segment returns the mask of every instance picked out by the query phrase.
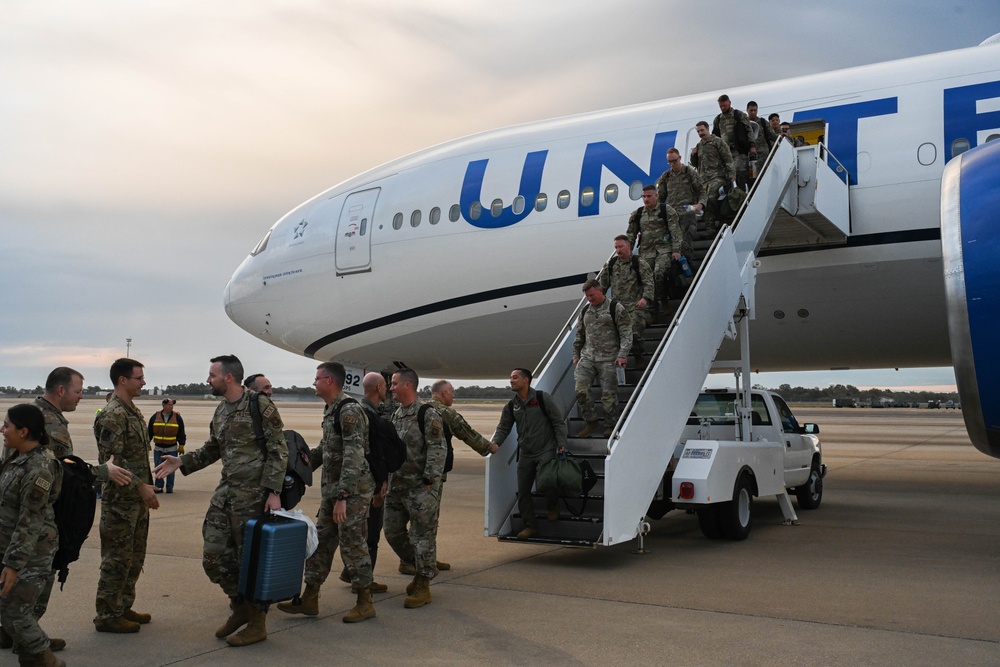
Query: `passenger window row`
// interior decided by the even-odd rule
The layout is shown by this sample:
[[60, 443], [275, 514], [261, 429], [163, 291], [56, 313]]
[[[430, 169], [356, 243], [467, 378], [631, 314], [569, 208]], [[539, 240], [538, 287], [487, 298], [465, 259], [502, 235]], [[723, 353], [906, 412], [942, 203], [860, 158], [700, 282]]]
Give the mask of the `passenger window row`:
[[[603, 197], [606, 203], [613, 203], [619, 199], [619, 185], [610, 184], [604, 188]], [[596, 191], [591, 187], [584, 187], [580, 193], [580, 201], [583, 206], [593, 205]], [[566, 209], [571, 203], [571, 194], [569, 190], [561, 190], [556, 197], [556, 206], [560, 209]], [[504, 209], [503, 199], [494, 199], [489, 205], [487, 214], [495, 218], [500, 216]], [[548, 205], [548, 195], [540, 192], [535, 198], [533, 206], [535, 211], [539, 213], [545, 211]], [[629, 198], [634, 201], [640, 199], [644, 182], [635, 180], [629, 187]], [[526, 202], [524, 197], [518, 195], [511, 204], [514, 215], [520, 215], [525, 211]], [[470, 219], [477, 220], [484, 215], [484, 203], [475, 201], [470, 208]], [[422, 223], [422, 210], [414, 210], [409, 217], [409, 225], [415, 229]], [[461, 217], [461, 209], [459, 204], [454, 204], [449, 208], [448, 219], [452, 222], [457, 222]], [[441, 208], [435, 207], [430, 210], [428, 217], [429, 224], [436, 225], [441, 221]], [[403, 227], [405, 219], [404, 213], [398, 211], [393, 218], [392, 226], [396, 231]]]

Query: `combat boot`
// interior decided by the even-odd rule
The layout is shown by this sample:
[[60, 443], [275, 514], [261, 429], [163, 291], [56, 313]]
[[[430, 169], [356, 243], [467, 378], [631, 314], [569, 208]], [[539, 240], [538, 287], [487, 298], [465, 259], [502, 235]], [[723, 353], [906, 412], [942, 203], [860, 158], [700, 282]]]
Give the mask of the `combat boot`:
[[255, 605], [246, 602], [250, 617], [246, 628], [234, 635], [228, 637], [226, 641], [229, 645], [234, 647], [250, 645], [267, 639], [266, 616], [266, 612], [262, 611]]
[[370, 587], [370, 591], [373, 593], [384, 593], [388, 591], [388, 586], [384, 584], [378, 583], [373, 581]]
[[404, 608], [419, 608], [431, 602], [432, 598], [430, 590], [430, 578], [418, 574], [414, 581], [414, 589], [410, 595], [404, 600]]
[[232, 598], [231, 607], [232, 611], [230, 616], [225, 623], [216, 630], [215, 636], [221, 639], [229, 636], [245, 624], [249, 622], [250, 618], [250, 609], [251, 605], [241, 598]]
[[576, 436], [581, 438], [590, 436], [594, 432], [596, 431], [599, 425], [599, 421], [596, 420], [592, 421], [588, 421], [584, 427]]
[[137, 633], [140, 629], [140, 625], [135, 622], [127, 620], [122, 616], [104, 619], [94, 619], [95, 626], [98, 632], [104, 632], [124, 634], [125, 633]]
[[63, 650], [66, 646], [66, 641], [63, 639], [50, 637], [49, 640], [50, 645], [49, 650], [53, 652], [59, 651]]
[[440, 561], [436, 561], [436, 566], [439, 571], [446, 571], [451, 569], [451, 564], [447, 562]]
[[414, 575], [413, 580], [409, 583], [407, 585], [405, 589], [407, 596], [412, 596], [414, 591], [416, 588], [419, 575]]
[[401, 574], [415, 576], [416, 574], [416, 568], [414, 563], [403, 561], [401, 560], [399, 564], [398, 570]]
[[47, 650], [40, 654], [24, 655], [19, 655], [19, 665], [23, 666], [44, 667], [65, 667], [65, 662], [54, 656], [51, 650]]
[[130, 621], [141, 624], [148, 624], [151, 620], [151, 615], [148, 613], [144, 613], [136, 612], [131, 609], [127, 609], [123, 612], [122, 617]]
[[357, 599], [355, 607], [346, 613], [342, 620], [345, 623], [355, 623], [376, 617], [376, 611], [372, 601], [372, 594], [370, 588], [364, 588], [358, 592]]
[[309, 616], [314, 616], [318, 615], [318, 603], [320, 586], [312, 584], [307, 584], [302, 596], [297, 596], [290, 601], [279, 603], [277, 606], [280, 611], [291, 614], [303, 614]]

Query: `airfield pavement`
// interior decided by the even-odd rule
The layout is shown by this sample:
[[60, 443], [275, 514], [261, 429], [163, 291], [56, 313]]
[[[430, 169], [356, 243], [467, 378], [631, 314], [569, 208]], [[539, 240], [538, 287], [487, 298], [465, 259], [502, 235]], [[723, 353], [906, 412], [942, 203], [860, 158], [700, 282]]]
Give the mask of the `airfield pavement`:
[[[354, 626], [340, 622], [355, 598], [334, 573], [323, 587], [318, 618], [292, 617], [272, 608], [268, 616], [269, 640], [249, 647], [231, 648], [212, 634], [228, 613], [227, 600], [201, 568], [201, 521], [219, 474], [216, 466], [177, 480], [175, 494], [159, 496], [162, 507], [152, 514], [148, 551], [135, 608], [154, 616], [138, 635], [97, 634], [92, 624], [100, 551], [96, 525], [62, 592], [55, 590], [42, 627], [69, 643], [59, 656], [70, 665], [440, 665], [613, 665], [636, 664], [732, 665], [816, 664], [825, 665], [999, 665], [1000, 657], [1000, 463], [970, 446], [960, 412], [922, 409], [871, 410], [798, 407], [798, 421], [819, 423], [828, 471], [821, 509], [799, 513], [800, 526], [785, 526], [775, 499], [758, 499], [751, 537], [738, 543], [704, 539], [693, 516], [676, 511], [653, 523], [645, 555], [634, 555], [635, 543], [591, 550], [501, 543], [483, 536], [483, 459], [458, 443], [455, 469], [446, 484], [438, 543], [439, 558], [453, 564], [432, 583], [433, 604], [418, 610], [403, 609], [404, 586], [411, 579], [396, 572], [398, 561], [383, 539], [375, 578], [390, 588], [376, 598], [377, 618]], [[277, 399], [286, 427], [300, 431], [312, 446], [319, 441], [322, 403]], [[91, 424], [100, 400], [86, 399], [69, 418], [77, 453], [87, 460], [97, 459]], [[204, 441], [214, 402], [181, 398], [177, 406], [186, 421], [190, 449]], [[457, 404], [472, 426], [489, 435], [495, 427], [501, 404]], [[313, 487], [301, 507], [314, 515], [320, 493]], [[160, 406], [157, 398], [137, 401], [147, 418]], [[3, 651], [0, 664], [14, 664], [14, 656]], [[18, 400], [0, 399], [3, 411]]]

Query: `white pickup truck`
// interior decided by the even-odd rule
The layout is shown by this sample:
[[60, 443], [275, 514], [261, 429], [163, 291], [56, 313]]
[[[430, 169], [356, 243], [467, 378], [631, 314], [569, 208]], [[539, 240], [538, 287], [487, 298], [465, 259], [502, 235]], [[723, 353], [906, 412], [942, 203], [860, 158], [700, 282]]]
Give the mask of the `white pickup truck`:
[[[776, 394], [761, 390], [751, 390], [749, 420], [740, 420], [737, 408], [738, 392], [730, 390], [705, 390], [698, 398], [664, 479], [661, 496], [650, 506], [649, 517], [658, 518], [671, 509], [696, 510], [702, 532], [709, 538], [745, 539], [751, 530], [753, 517], [753, 498], [757, 496], [778, 496], [786, 490], [795, 495], [799, 509], [809, 510], [818, 508], [821, 502], [826, 467], [823, 463], [817, 424], [799, 424], [783, 399]], [[742, 434], [744, 422], [749, 422], [749, 433]]]

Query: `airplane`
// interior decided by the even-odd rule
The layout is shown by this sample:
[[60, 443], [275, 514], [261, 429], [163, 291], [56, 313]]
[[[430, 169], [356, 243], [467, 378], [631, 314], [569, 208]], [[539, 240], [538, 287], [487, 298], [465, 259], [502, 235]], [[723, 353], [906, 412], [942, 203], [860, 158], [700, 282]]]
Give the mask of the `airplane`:
[[[990, 334], [998, 329], [997, 233], [990, 228], [1000, 204], [1000, 82], [1000, 34], [975, 47], [779, 81], [522, 124], [453, 140], [400, 158], [350, 178], [296, 207], [275, 223], [237, 269], [225, 289], [225, 309], [235, 324], [270, 344], [314, 359], [342, 361], [351, 370], [347, 389], [359, 383], [363, 370], [408, 366], [432, 377], [470, 378], [505, 377], [514, 366], [531, 367], [540, 359], [578, 302], [587, 273], [599, 270], [638, 202], [642, 187], [667, 170], [666, 149], [676, 146], [686, 157], [697, 142], [695, 122], [714, 118], [720, 92], [728, 93], [737, 109], [755, 100], [764, 116], [777, 111], [783, 120], [820, 122], [826, 144], [850, 193], [850, 233], [844, 243], [760, 250], [756, 318], [751, 324], [752, 366], [758, 371], [877, 368], [955, 365], [963, 409], [972, 441], [982, 452], [1000, 458], [1000, 403], [989, 383], [1000, 362]], [[976, 271], [975, 294], [966, 294], [966, 276]]]

